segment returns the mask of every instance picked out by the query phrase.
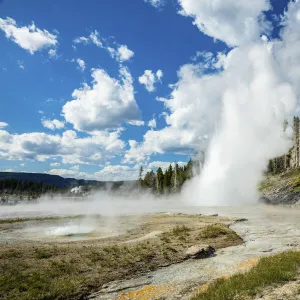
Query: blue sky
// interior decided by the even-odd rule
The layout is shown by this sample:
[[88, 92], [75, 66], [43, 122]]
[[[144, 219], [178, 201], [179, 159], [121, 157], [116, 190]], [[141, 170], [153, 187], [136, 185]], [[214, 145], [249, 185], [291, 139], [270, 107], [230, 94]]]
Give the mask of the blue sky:
[[[183, 95], [185, 84], [197, 94], [194, 83], [186, 82], [192, 77], [187, 68], [192, 68], [200, 76], [222, 72], [222, 67], [215, 67], [232, 48], [241, 46], [244, 35], [237, 26], [244, 19], [231, 20], [231, 14], [255, 20], [264, 15], [272, 28], [264, 31], [260, 23], [251, 35], [251, 41], [264, 35], [275, 38], [279, 36], [279, 17], [287, 6], [288, 1], [276, 0], [271, 1], [257, 0], [253, 2], [253, 15], [247, 11], [247, 0], [244, 7], [233, 7], [226, 22], [233, 28], [227, 32], [222, 29], [217, 31], [204, 21], [207, 30], [202, 30], [197, 20], [206, 9], [204, 0], [197, 4], [197, 0], [138, 0], [130, 1], [116, 0], [102, 1], [90, 0], [82, 1], [66, 0], [62, 1], [38, 0], [1, 0], [0, 5], [0, 73], [1, 87], [0, 91], [1, 107], [0, 113], [2, 149], [0, 153], [0, 169], [29, 172], [46, 172], [67, 177], [97, 178], [103, 180], [132, 179], [137, 176], [139, 166], [143, 165], [146, 169], [155, 168], [160, 164], [164, 166], [171, 162], [186, 162], [209, 137], [210, 127], [200, 113], [199, 123], [203, 122], [203, 129], [195, 128], [190, 125], [197, 122], [197, 116], [185, 114], [190, 108]], [[221, 7], [212, 17], [220, 21], [228, 11]]]

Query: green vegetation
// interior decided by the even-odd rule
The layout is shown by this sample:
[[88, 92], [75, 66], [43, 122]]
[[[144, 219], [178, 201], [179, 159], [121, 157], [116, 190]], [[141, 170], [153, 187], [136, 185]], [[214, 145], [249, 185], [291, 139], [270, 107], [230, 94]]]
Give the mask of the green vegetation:
[[21, 197], [24, 196], [32, 197], [47, 193], [48, 192], [57, 192], [58, 190], [57, 186], [51, 185], [47, 185], [41, 182], [27, 181], [20, 180], [14, 179], [1, 179], [0, 182], [0, 194], [17, 194]]
[[266, 174], [262, 181], [259, 183], [258, 187], [258, 191], [261, 192], [267, 192], [275, 188], [282, 189], [283, 189], [288, 192], [299, 192], [300, 190], [300, 168], [295, 168], [278, 174], [274, 174], [270, 173]]
[[39, 248], [37, 249], [36, 250], [36, 258], [39, 259], [47, 259], [51, 257], [52, 256], [52, 252], [51, 254], [47, 249]]
[[173, 231], [171, 231], [174, 236], [185, 235], [189, 235], [189, 231], [191, 230], [190, 228], [184, 225], [179, 225], [175, 226], [172, 230]]
[[165, 243], [169, 243], [174, 240], [177, 239], [177, 240], [186, 242], [190, 236], [190, 233], [189, 233], [192, 229], [184, 225], [177, 225], [169, 231], [162, 234], [161, 233], [160, 239]]
[[4, 259], [17, 258], [21, 256], [22, 256], [22, 252], [14, 250], [15, 249], [13, 249], [5, 251], [0, 254], [0, 259]]
[[200, 235], [201, 238], [208, 239], [216, 238], [222, 236], [230, 236], [235, 235], [237, 234], [233, 231], [227, 226], [223, 224], [211, 224], [213, 225], [209, 225], [204, 228]]
[[169, 168], [164, 171], [159, 167], [157, 170], [156, 175], [153, 171], [147, 172], [143, 180], [142, 177], [143, 168], [141, 166], [139, 181], [140, 185], [144, 188], [148, 188], [157, 193], [162, 194], [174, 193], [179, 191], [186, 180], [190, 179], [193, 175], [193, 171], [199, 174], [200, 170], [199, 156], [198, 153], [195, 153], [193, 159], [190, 159], [186, 165], [181, 167], [176, 163], [174, 167], [170, 164]]
[[263, 180], [263, 181], [259, 183], [258, 187], [258, 191], [261, 192], [263, 192], [272, 188], [273, 186], [273, 184], [269, 182], [266, 182], [266, 180]]
[[292, 251], [283, 253], [261, 259], [258, 264], [246, 273], [234, 275], [228, 279], [218, 279], [208, 287], [208, 290], [199, 294], [192, 298], [192, 300], [238, 300], [247, 299], [247, 297], [252, 297], [261, 291], [266, 287], [275, 284], [280, 284], [294, 279], [300, 266], [300, 252]]

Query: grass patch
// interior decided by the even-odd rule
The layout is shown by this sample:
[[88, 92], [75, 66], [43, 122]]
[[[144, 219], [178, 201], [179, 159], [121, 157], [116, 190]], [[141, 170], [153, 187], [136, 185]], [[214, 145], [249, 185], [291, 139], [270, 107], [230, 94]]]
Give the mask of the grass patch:
[[188, 234], [191, 229], [188, 227], [184, 225], [178, 225], [174, 227], [171, 232], [174, 236], [187, 235], [188, 235]]
[[200, 234], [200, 237], [206, 239], [211, 239], [216, 238], [222, 236], [229, 236], [236, 235], [234, 231], [233, 231], [227, 226], [223, 224], [214, 224], [204, 227], [204, 228]]
[[187, 242], [187, 241], [190, 236], [190, 234], [191, 228], [188, 227], [184, 225], [178, 225], [174, 227], [169, 231], [162, 234], [161, 234], [160, 238], [163, 243], [170, 243], [175, 240], [178, 240], [183, 242]]
[[228, 279], [218, 279], [208, 287], [208, 290], [199, 294], [192, 298], [192, 300], [238, 300], [243, 299], [246, 297], [253, 297], [263, 289], [268, 286], [283, 283], [292, 280], [296, 277], [298, 269], [300, 266], [300, 252], [293, 251], [290, 251], [261, 259], [258, 264], [249, 271], [247, 273], [234, 275]]
[[37, 249], [36, 250], [36, 258], [39, 259], [47, 259], [51, 257], [52, 257], [52, 253], [50, 253], [47, 249], [39, 248]]
[[0, 254], [0, 259], [6, 259], [17, 258], [22, 256], [22, 253], [21, 252], [14, 249], [10, 249], [12, 250], [7, 250]]
[[274, 187], [274, 184], [269, 182], [267, 182], [264, 180], [260, 182], [258, 186], [258, 190], [259, 192], [263, 192], [270, 189]]
[[291, 182], [291, 184], [296, 186], [300, 185], [300, 177], [295, 177], [297, 178], [293, 178]]
[[300, 188], [297, 186], [300, 186], [300, 168], [295, 168], [297, 169], [292, 169], [280, 174], [269, 174], [265, 175], [261, 182], [258, 185], [258, 191], [262, 193], [267, 192], [273, 189], [274, 188], [291, 188], [291, 191], [298, 192], [300, 191]]
[[[81, 282], [79, 275], [72, 277], [68, 275], [61, 275], [52, 267], [49, 269], [44, 268], [38, 269], [33, 269], [28, 266], [26, 271], [26, 265], [20, 265], [10, 268], [7, 272], [0, 274], [0, 284], [1, 288], [0, 295], [0, 299], [20, 299], [24, 300], [37, 299], [68, 299], [70, 295], [78, 295], [78, 286]], [[55, 277], [59, 274], [59, 277]]]

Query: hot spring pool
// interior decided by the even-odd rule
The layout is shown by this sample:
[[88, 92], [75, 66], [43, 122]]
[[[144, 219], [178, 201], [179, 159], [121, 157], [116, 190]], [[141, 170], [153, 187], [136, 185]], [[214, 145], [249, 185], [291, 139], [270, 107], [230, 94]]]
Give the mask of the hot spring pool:
[[80, 240], [99, 239], [118, 236], [137, 226], [132, 223], [110, 218], [97, 216], [99, 217], [87, 217], [75, 219], [65, 219], [67, 218], [48, 220], [31, 220], [12, 223], [2, 224], [0, 231], [0, 243], [5, 242], [21, 240], [38, 241], [69, 241]]

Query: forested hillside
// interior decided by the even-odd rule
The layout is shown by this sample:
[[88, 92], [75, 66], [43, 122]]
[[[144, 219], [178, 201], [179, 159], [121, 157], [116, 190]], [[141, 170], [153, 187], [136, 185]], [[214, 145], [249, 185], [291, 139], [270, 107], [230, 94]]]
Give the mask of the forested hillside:
[[34, 198], [46, 193], [51, 192], [51, 193], [56, 192], [59, 190], [55, 185], [48, 185], [41, 182], [30, 181], [26, 181], [14, 179], [3, 179], [1, 180], [0, 181], [0, 194], [15, 194], [22, 195]]

